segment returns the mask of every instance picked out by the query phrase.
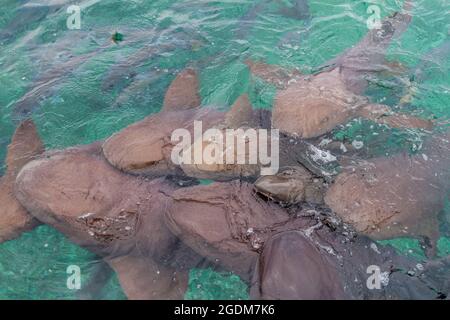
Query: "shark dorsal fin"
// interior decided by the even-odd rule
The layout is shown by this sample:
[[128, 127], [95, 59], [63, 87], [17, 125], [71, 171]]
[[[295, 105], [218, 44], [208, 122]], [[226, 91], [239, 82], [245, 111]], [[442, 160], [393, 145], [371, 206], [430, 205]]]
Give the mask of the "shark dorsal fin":
[[6, 162], [8, 172], [14, 172], [17, 174], [21, 168], [35, 157], [44, 151], [44, 146], [39, 136], [35, 125], [33, 121], [29, 119], [20, 123], [15, 132], [11, 142], [8, 148], [8, 152]]
[[191, 109], [197, 107], [201, 104], [201, 101], [199, 93], [199, 82], [197, 73], [194, 69], [188, 68], [178, 74], [169, 87], [165, 95], [163, 107], [162, 111], [174, 111]]
[[225, 123], [227, 127], [232, 128], [237, 128], [247, 126], [253, 126], [255, 121], [252, 106], [250, 102], [247, 94], [243, 94], [235, 101], [231, 108], [227, 113], [225, 117]]
[[36, 128], [32, 120], [26, 120], [20, 124], [17, 128], [10, 144], [8, 148], [8, 152], [6, 160], [7, 168], [6, 174], [0, 178], [0, 243], [4, 241], [10, 240], [18, 236], [24, 231], [30, 230], [38, 224], [37, 220], [33, 218], [16, 198], [14, 188], [17, 176], [22, 167], [44, 151], [44, 147], [37, 133]]

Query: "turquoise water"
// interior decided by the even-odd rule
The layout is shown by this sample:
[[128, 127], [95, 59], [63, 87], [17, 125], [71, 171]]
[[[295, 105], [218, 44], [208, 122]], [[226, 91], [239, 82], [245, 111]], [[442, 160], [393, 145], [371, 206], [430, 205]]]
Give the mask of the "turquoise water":
[[[274, 87], [251, 77], [244, 62], [245, 58], [262, 59], [268, 63], [300, 68], [303, 72], [308, 73], [354, 44], [366, 33], [367, 7], [373, 2], [379, 3], [383, 17], [401, 8], [402, 0], [373, 1], [327, 0], [309, 2], [311, 19], [300, 19], [282, 14], [291, 3], [287, 0], [183, 1], [103, 0], [98, 1], [81, 1], [81, 30], [68, 30], [66, 25], [68, 1], [62, 8], [36, 21], [24, 19], [9, 37], [0, 39], [0, 158], [2, 165], [8, 144], [16, 125], [14, 118], [15, 103], [27, 92], [34, 81], [50, 70], [57, 70], [67, 57], [93, 53], [91, 57], [59, 79], [52, 94], [40, 99], [31, 114], [48, 149], [59, 148], [88, 143], [104, 138], [149, 114], [159, 111], [166, 89], [177, 72], [187, 66], [195, 66], [200, 70], [202, 104], [225, 109], [242, 93], [248, 93], [253, 105], [259, 108], [271, 108], [275, 91]], [[67, 265], [76, 264], [89, 271], [83, 274], [87, 283], [99, 263], [97, 257], [71, 243], [49, 226], [41, 226], [17, 239], [0, 244], [0, 298], [41, 299], [75, 299], [80, 297], [65, 286]], [[386, 60], [402, 63], [411, 74], [427, 53], [449, 41], [450, 23], [448, 0], [416, 1], [413, 21], [400, 40], [390, 46]], [[450, 61], [448, 52], [443, 56], [433, 56], [438, 60], [422, 68], [422, 82], [413, 85], [413, 98], [404, 108], [425, 118], [435, 118], [444, 123], [450, 119]], [[418, 132], [394, 130], [383, 127], [372, 129], [365, 122], [354, 121], [347, 127], [336, 130], [333, 135], [339, 140], [360, 139], [372, 147], [374, 155], [397, 152], [401, 150], [415, 151], [424, 137]], [[248, 299], [247, 287], [237, 276], [212, 270], [193, 269], [190, 274], [190, 284], [186, 299], [237, 298]], [[130, 82], [123, 77], [112, 90], [102, 90], [102, 84], [109, 71], [148, 43], [154, 43], [157, 53], [138, 63], [134, 69], [136, 73], [154, 79], [128, 94], [125, 89]], [[408, 92], [399, 76], [386, 74], [372, 84], [367, 93], [373, 101], [396, 105]], [[0, 15], [0, 30], [7, 30], [20, 17], [22, 1], [3, 0]], [[396, 239], [382, 243], [392, 244], [401, 252], [419, 259], [425, 259], [420, 247], [414, 239]], [[97, 296], [106, 299], [125, 299], [114, 275]], [[450, 239], [443, 236], [439, 242], [440, 255], [450, 253]], [[114, 45], [109, 37], [117, 30], [125, 40]], [[448, 205], [445, 217], [450, 215]], [[164, 45], [172, 45], [168, 51]]]

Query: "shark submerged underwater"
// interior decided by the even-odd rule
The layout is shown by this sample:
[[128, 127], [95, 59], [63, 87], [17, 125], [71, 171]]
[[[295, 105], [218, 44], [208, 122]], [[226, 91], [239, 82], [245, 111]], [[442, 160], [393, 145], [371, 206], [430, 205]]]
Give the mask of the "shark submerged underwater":
[[[450, 138], [447, 132], [425, 138], [422, 153], [414, 155], [400, 154], [361, 160], [334, 156], [316, 142], [337, 127], [359, 117], [401, 130], [433, 130], [437, 123], [373, 102], [363, 94], [368, 85], [366, 76], [386, 69], [385, 58], [386, 50], [407, 28], [411, 20], [411, 1], [406, 1], [402, 11], [388, 16], [378, 31], [371, 31], [355, 46], [328, 62], [316, 73], [309, 75], [243, 57], [243, 61], [252, 75], [275, 85], [277, 89], [272, 110], [255, 109], [246, 94], [241, 94], [226, 112], [202, 103], [200, 70], [189, 67], [179, 72], [166, 90], [162, 109], [100, 141], [61, 150], [45, 150], [32, 120], [25, 120], [18, 126], [8, 149], [6, 173], [0, 181], [0, 187], [3, 206], [0, 210], [0, 242], [12, 239], [42, 223], [52, 226], [73, 242], [93, 252], [105, 262], [102, 268], [114, 270], [127, 297], [131, 299], [182, 299], [188, 287], [189, 270], [200, 265], [231, 271], [239, 276], [249, 285], [251, 299], [444, 299], [450, 290], [449, 257], [436, 258], [436, 241], [439, 236], [438, 213], [448, 199], [449, 173], [445, 168], [450, 157]], [[171, 139], [172, 132], [180, 127], [192, 133], [194, 121], [203, 121], [203, 129], [255, 128], [280, 131], [280, 169], [277, 174], [261, 176], [261, 164], [223, 163], [201, 164], [174, 164], [170, 156], [175, 144]], [[115, 103], [119, 106], [126, 103], [131, 96], [158, 81], [158, 73], [135, 71], [153, 57], [180, 47], [190, 51], [193, 39], [182, 32], [174, 35], [174, 44], [163, 45], [150, 43], [126, 57], [122, 57], [101, 77], [101, 91], [119, 90], [128, 79], [131, 83], [121, 90]], [[70, 58], [39, 75], [26, 93], [16, 104], [16, 113], [25, 118], [31, 114], [40, 99], [51, 96], [66, 76], [103, 51], [116, 44], [107, 43], [93, 51]], [[417, 237], [426, 247], [430, 260], [418, 269], [416, 260], [400, 255], [390, 247], [377, 247], [375, 240], [391, 239], [404, 236]], [[374, 291], [365, 286], [366, 266], [373, 264], [389, 272], [389, 285]], [[298, 19], [310, 19], [307, 2], [295, 0], [289, 16]], [[260, 8], [256, 7], [243, 19], [248, 22], [257, 15]], [[326, 156], [336, 170], [325, 170]], [[201, 179], [214, 180], [210, 185], [199, 185]], [[203, 141], [206, 148], [215, 141]]]

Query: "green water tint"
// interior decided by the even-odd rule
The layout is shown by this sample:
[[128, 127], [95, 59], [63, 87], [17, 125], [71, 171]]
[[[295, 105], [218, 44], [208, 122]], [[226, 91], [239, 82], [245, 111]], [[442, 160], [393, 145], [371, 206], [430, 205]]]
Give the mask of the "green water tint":
[[214, 180], [206, 179], [200, 179], [199, 182], [200, 185], [208, 185], [214, 183]]
[[216, 272], [209, 268], [207, 269], [192, 269], [189, 275], [189, 285], [188, 290], [185, 295], [185, 299], [190, 300], [226, 300], [230, 299], [237, 300], [248, 300], [249, 298], [247, 291], [248, 289], [246, 284], [237, 276], [229, 272]]
[[[35, 230], [22, 234], [20, 238], [3, 243], [0, 247], [0, 299], [79, 299], [80, 291], [67, 289], [67, 267], [71, 265], [79, 265], [81, 272], [81, 285], [88, 284], [95, 269], [98, 264], [98, 258], [88, 251], [72, 243], [61, 234], [49, 226], [39, 226]], [[98, 299], [126, 299], [118, 282], [117, 278], [114, 274], [111, 278], [99, 292]]]
[[[383, 245], [389, 245], [395, 248], [398, 253], [402, 254], [417, 260], [425, 261], [426, 257], [424, 251], [422, 247], [417, 239], [405, 238], [400, 238], [396, 239], [379, 241], [377, 242]], [[438, 254], [437, 252], [438, 257], [442, 257], [446, 256], [450, 254], [450, 238], [446, 237], [442, 237], [438, 240], [437, 244]]]
[[[79, 299], [85, 285], [89, 285], [98, 265], [98, 258], [93, 254], [69, 241], [65, 236], [48, 226], [39, 226], [35, 230], [23, 234], [20, 238], [3, 243], [0, 247], [0, 299]], [[247, 286], [238, 276], [225, 272], [216, 272], [209, 268], [207, 269], [192, 269], [190, 273], [188, 290], [185, 295], [185, 299], [248, 299]], [[100, 289], [95, 298], [109, 300], [126, 299], [116, 275], [112, 274], [111, 279]], [[71, 265], [76, 265], [80, 267], [81, 273], [81, 291], [67, 289], [67, 279], [69, 275], [66, 268]]]
[[388, 156], [405, 150], [411, 154], [419, 153], [423, 143], [423, 139], [426, 135], [419, 130], [404, 130], [392, 129], [384, 125], [377, 124], [368, 120], [356, 119], [341, 127], [342, 129], [336, 129], [333, 138], [337, 141], [350, 144], [355, 141], [362, 142], [365, 149], [369, 157], [384, 156]]
[[443, 257], [449, 255], [450, 253], [450, 238], [446, 237], [443, 237], [439, 239], [438, 244], [438, 248], [439, 256]]
[[[58, 85], [60, 90], [42, 102], [32, 115], [47, 148], [62, 148], [103, 139], [132, 123], [160, 110], [165, 92], [177, 71], [188, 65], [197, 66], [200, 72], [202, 103], [226, 110], [241, 93], [248, 93], [254, 107], [271, 109], [276, 91], [274, 87], [250, 75], [243, 60], [250, 58], [288, 67], [298, 67], [305, 73], [311, 73], [323, 63], [358, 42], [367, 31], [365, 23], [369, 1], [310, 1], [311, 22], [300, 21], [279, 15], [279, 11], [285, 1], [273, 1], [263, 7], [241, 40], [236, 38], [236, 32], [240, 29], [239, 20], [253, 6], [266, 0], [235, 2], [174, 1], [130, 1], [109, 0], [98, 3], [82, 11], [82, 30], [110, 30], [107, 42], [115, 31], [124, 35], [124, 40], [130, 40], [129, 28], [144, 30], [154, 28], [158, 30], [191, 28], [196, 30], [196, 42], [191, 49], [179, 48], [171, 54], [154, 57], [135, 69], [140, 73], [151, 72], [156, 68], [169, 70], [148, 88], [132, 97], [121, 107], [112, 107], [121, 90], [101, 92], [101, 83], [109, 69], [123, 58], [132, 54], [142, 47], [142, 42], [127, 47], [124, 41], [112, 46], [88, 61]], [[66, 267], [71, 264], [77, 264], [84, 270], [82, 283], [87, 283], [97, 264], [97, 257], [67, 240], [64, 236], [47, 226], [42, 226], [0, 246], [0, 298], [43, 299], [76, 299], [78, 294], [66, 288]], [[0, 173], [4, 170], [4, 156], [15, 127], [10, 118], [13, 105], [26, 91], [38, 71], [39, 62], [31, 58], [26, 44], [18, 45], [27, 32], [15, 34], [15, 40], [3, 46], [0, 55], [0, 68], [13, 64], [9, 72], [0, 72]], [[439, 0], [418, 1], [412, 23], [401, 39], [390, 46], [386, 60], [400, 62], [413, 69], [423, 55], [446, 39], [450, 25], [443, 1]], [[390, 155], [400, 151], [417, 152], [424, 135], [420, 132], [395, 130], [366, 121], [357, 120], [333, 131], [335, 139], [343, 142], [362, 141], [374, 156]], [[428, 118], [450, 119], [449, 59], [444, 59], [440, 72], [425, 70], [425, 82], [420, 84], [410, 105], [404, 107], [404, 111]], [[237, 276], [208, 269], [194, 269], [190, 271], [189, 288], [185, 299], [248, 299], [248, 288]], [[67, 15], [63, 9], [38, 23], [27, 26], [28, 31], [40, 27], [33, 41], [41, 45], [51, 44], [71, 35], [65, 26]], [[370, 86], [367, 93], [372, 101], [396, 105], [404, 92], [393, 80], [392, 75], [386, 75]], [[403, 238], [380, 242], [395, 247], [399, 252], [420, 260], [425, 258], [417, 240]], [[18, 9], [16, 0], [3, 0], [0, 15], [0, 29], [8, 25]], [[121, 299], [125, 297], [114, 275], [100, 294], [103, 299]], [[87, 37], [75, 42], [66, 49], [75, 55], [86, 53], [96, 49], [98, 45]], [[383, 17], [399, 9], [401, 3], [395, 0], [386, 0], [380, 5]], [[438, 243], [439, 255], [450, 254], [450, 239], [443, 236]], [[200, 181], [205, 185], [212, 181]]]

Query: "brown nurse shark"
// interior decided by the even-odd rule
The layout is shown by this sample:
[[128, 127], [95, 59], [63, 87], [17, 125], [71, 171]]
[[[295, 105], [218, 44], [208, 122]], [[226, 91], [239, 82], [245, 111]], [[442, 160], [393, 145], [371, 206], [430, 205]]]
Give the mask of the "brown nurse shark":
[[429, 121], [416, 118], [406, 114], [393, 114], [388, 106], [371, 104], [367, 97], [361, 96], [368, 84], [367, 76], [372, 73], [386, 70], [385, 52], [391, 42], [399, 37], [409, 24], [411, 17], [410, 13], [411, 7], [410, 1], [405, 1], [403, 14], [399, 12], [390, 16], [383, 21], [380, 29], [373, 29], [356, 45], [338, 57], [325, 64], [321, 71], [313, 75], [302, 75], [296, 70], [288, 70], [271, 66], [266, 66], [260, 62], [247, 61], [250, 71], [254, 74], [280, 87], [275, 98], [272, 116], [272, 126], [285, 133], [303, 138], [313, 138], [324, 134], [356, 117], [365, 117], [377, 122], [400, 128], [417, 128], [430, 129], [433, 124]]
[[268, 125], [270, 113], [263, 110], [253, 110], [247, 96], [243, 95], [237, 99], [229, 112], [222, 112], [212, 107], [202, 106], [199, 91], [199, 82], [197, 72], [190, 67], [179, 73], [168, 89], [165, 96], [162, 110], [158, 114], [153, 114], [138, 122], [131, 125], [107, 139], [103, 145], [103, 151], [106, 158], [113, 166], [125, 172], [135, 174], [144, 174], [149, 176], [174, 175], [186, 175], [197, 178], [216, 179], [231, 179], [242, 176], [253, 175], [255, 170], [244, 165], [226, 166], [221, 164], [207, 165], [201, 165], [178, 164], [173, 161], [172, 152], [178, 143], [172, 141], [172, 133], [178, 129], [185, 129], [189, 132], [190, 136], [195, 138], [194, 129], [194, 121], [201, 121], [202, 129], [216, 128], [222, 130], [226, 128], [235, 128], [243, 126], [261, 126]]
[[[165, 218], [169, 229], [196, 252], [208, 259], [239, 275], [251, 283], [251, 297], [259, 299], [373, 299], [443, 298], [448, 294], [449, 282], [441, 282], [439, 278], [448, 277], [449, 269], [424, 268], [415, 261], [396, 254], [392, 248], [379, 246], [367, 237], [355, 234], [351, 226], [343, 222], [329, 210], [322, 207], [298, 206], [284, 208], [271, 201], [267, 201], [255, 194], [251, 184], [235, 181], [226, 183], [215, 183], [205, 186], [193, 186], [177, 190], [171, 195], [167, 195], [171, 200], [166, 208]], [[382, 285], [378, 290], [372, 290], [366, 285], [369, 275], [367, 271], [370, 266], [379, 266]]]
[[325, 203], [345, 222], [351, 225], [360, 233], [377, 240], [404, 237], [416, 237], [422, 240], [431, 256], [435, 254], [436, 242], [440, 236], [438, 215], [443, 211], [450, 187], [449, 178], [450, 140], [448, 134], [437, 134], [426, 139], [420, 154], [415, 155], [399, 154], [389, 157], [382, 157], [360, 161], [345, 165], [332, 183], [324, 184], [320, 177], [316, 177], [302, 167], [284, 168], [277, 175], [262, 177], [255, 182], [255, 188], [261, 194], [285, 205], [290, 205], [303, 202], [316, 203]]
[[181, 299], [187, 287], [187, 273], [190, 267], [191, 259], [195, 260], [196, 255], [190, 253], [166, 227], [163, 217], [165, 202], [164, 194], [173, 192], [179, 185], [163, 178], [154, 180], [122, 173], [110, 165], [103, 156], [100, 142], [91, 145], [75, 147], [60, 151], [51, 151], [31, 162], [22, 169], [16, 180], [15, 195], [27, 211], [38, 220], [55, 228], [67, 236], [73, 242], [88, 249], [100, 256], [117, 272], [119, 280], [125, 292], [130, 299]]

